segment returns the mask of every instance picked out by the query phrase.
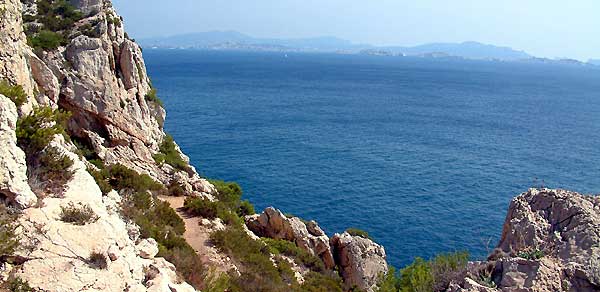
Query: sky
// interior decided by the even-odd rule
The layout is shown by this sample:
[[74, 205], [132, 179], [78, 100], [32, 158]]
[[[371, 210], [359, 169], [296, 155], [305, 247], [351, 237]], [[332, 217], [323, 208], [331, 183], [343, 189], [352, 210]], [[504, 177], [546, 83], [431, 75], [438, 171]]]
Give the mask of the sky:
[[451, 42], [474, 41], [515, 48], [539, 57], [560, 58], [574, 58], [584, 61], [591, 58], [600, 59], [600, 0], [416, 0], [412, 1], [396, 0], [150, 0], [113, 0], [113, 4], [124, 18], [128, 34], [136, 38], [142, 38], [218, 30], [234, 30], [256, 37], [281, 38], [297, 38], [321, 36], [333, 36], [359, 43], [378, 45], [398, 45], [407, 46], [435, 42]]

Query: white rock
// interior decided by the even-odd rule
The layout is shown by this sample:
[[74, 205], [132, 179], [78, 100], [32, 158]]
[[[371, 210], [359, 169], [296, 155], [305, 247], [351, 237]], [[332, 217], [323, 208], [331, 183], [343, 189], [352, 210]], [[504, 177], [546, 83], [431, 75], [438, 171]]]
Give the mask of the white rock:
[[37, 202], [37, 197], [32, 191], [27, 181], [27, 169], [25, 159], [25, 154], [17, 145], [17, 140], [15, 131], [17, 119], [17, 110], [15, 104], [7, 97], [0, 95], [0, 193], [8, 197], [9, 201], [16, 203], [19, 207], [24, 208], [30, 207]]
[[143, 258], [147, 259], [151, 259], [155, 257], [158, 253], [159, 252], [158, 243], [153, 238], [149, 238], [147, 239], [143, 239], [137, 246], [138, 254]]

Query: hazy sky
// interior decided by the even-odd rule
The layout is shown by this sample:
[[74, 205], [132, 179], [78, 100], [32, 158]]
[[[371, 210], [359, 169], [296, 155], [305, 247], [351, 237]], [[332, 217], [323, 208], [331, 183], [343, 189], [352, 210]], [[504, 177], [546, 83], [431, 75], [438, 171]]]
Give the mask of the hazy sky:
[[359, 43], [368, 43], [378, 45], [413, 45], [431, 42], [450, 42], [475, 41], [513, 47], [541, 57], [569, 57], [585, 60], [589, 58], [600, 58], [600, 0], [417, 0], [411, 1], [391, 0], [166, 0], [113, 0], [114, 5], [125, 18], [125, 23], [129, 34], [137, 38], [216, 30], [234, 30], [257, 37], [275, 37], [288, 38], [322, 36], [335, 36]]

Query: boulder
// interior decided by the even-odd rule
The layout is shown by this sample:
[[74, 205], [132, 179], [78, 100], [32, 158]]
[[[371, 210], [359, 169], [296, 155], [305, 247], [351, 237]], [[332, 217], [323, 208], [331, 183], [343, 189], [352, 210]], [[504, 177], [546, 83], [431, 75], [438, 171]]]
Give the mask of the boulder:
[[15, 104], [7, 97], [0, 95], [0, 194], [6, 197], [10, 203], [14, 203], [21, 208], [26, 208], [31, 206], [37, 202], [37, 198], [28, 185], [26, 159], [25, 154], [17, 145], [16, 128], [16, 124], [18, 116]]
[[[532, 252], [538, 253], [542, 260], [534, 264], [525, 264], [521, 261], [502, 262], [503, 271], [523, 270], [529, 267], [533, 270], [529, 273], [541, 273], [545, 270], [541, 267], [547, 267], [553, 271], [572, 270], [571, 276], [566, 275], [565, 280], [577, 286], [591, 286], [600, 290], [600, 275], [598, 265], [600, 261], [600, 198], [595, 196], [587, 196], [565, 190], [543, 189], [531, 189], [512, 200], [503, 228], [502, 237], [498, 246], [503, 252], [512, 256], [528, 255]], [[505, 286], [512, 285], [522, 286], [521, 281], [516, 281], [500, 283]], [[550, 290], [554, 289], [554, 283], [548, 287], [540, 288], [536, 291]], [[526, 278], [540, 278], [542, 275], [531, 275]], [[547, 259], [551, 259], [555, 264], [550, 265]]]
[[246, 217], [246, 224], [249, 230], [261, 237], [266, 237], [276, 239], [281, 239], [293, 242], [299, 247], [308, 252], [319, 257], [324, 263], [326, 268], [331, 269], [335, 266], [335, 264], [329, 243], [329, 238], [316, 224], [316, 222], [310, 223], [310, 230], [314, 231], [309, 233], [309, 228], [300, 218], [296, 217], [287, 218], [282, 212], [271, 207], [267, 207], [262, 213]]
[[331, 244], [336, 264], [338, 265], [340, 273], [344, 281], [344, 288], [347, 290], [356, 287], [362, 290], [371, 292], [375, 290], [379, 275], [388, 273], [388, 265], [386, 261], [386, 254], [383, 247], [369, 239], [358, 236], [353, 236], [346, 232], [342, 234], [335, 234], [331, 239]]

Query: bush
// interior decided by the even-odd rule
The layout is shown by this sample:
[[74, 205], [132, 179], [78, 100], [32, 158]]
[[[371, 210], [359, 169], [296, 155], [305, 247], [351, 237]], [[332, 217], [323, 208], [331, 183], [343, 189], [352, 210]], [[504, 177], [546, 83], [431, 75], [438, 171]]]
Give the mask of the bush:
[[17, 123], [16, 133], [19, 146], [29, 154], [34, 154], [44, 149], [56, 134], [62, 134], [68, 137], [65, 130], [66, 123], [70, 116], [70, 114], [61, 110], [54, 110], [49, 107], [38, 107], [33, 110], [33, 112], [26, 116], [20, 118]]
[[187, 194], [186, 190], [184, 188], [181, 184], [174, 180], [170, 182], [170, 183], [167, 190], [168, 191], [168, 195], [178, 197], [186, 196]]
[[243, 217], [249, 215], [253, 215], [255, 214], [255, 210], [253, 205], [247, 200], [245, 200], [241, 202], [237, 212], [238, 216]]
[[417, 257], [412, 264], [408, 266], [401, 270], [400, 274], [401, 274], [400, 282], [401, 292], [429, 292], [433, 291], [433, 277], [431, 273], [431, 269], [430, 265], [426, 261], [419, 257]]
[[177, 169], [185, 171], [190, 171], [190, 168], [188, 164], [181, 156], [179, 152], [176, 148], [176, 145], [171, 135], [167, 135], [163, 140], [159, 148], [160, 152], [154, 155], [153, 157], [156, 163], [159, 164], [166, 163]]
[[163, 185], [156, 181], [146, 174], [140, 174], [120, 164], [117, 164], [109, 167], [108, 180], [111, 186], [118, 190], [127, 189], [133, 190], [137, 192], [144, 192], [149, 190], [154, 191], [159, 191], [164, 189]]
[[83, 18], [83, 14], [72, 5], [65, 0], [38, 0], [37, 2], [38, 13], [34, 19], [43, 24], [46, 29], [53, 31], [58, 31], [67, 30], [73, 28], [75, 22], [79, 21]]
[[27, 99], [27, 96], [22, 86], [18, 85], [11, 85], [5, 80], [0, 80], [0, 94], [1, 94], [11, 99], [15, 104], [18, 107], [25, 103]]
[[77, 206], [70, 202], [67, 207], [61, 206], [60, 220], [64, 222], [82, 226], [96, 221], [98, 220], [98, 217], [89, 206], [80, 204]]
[[229, 208], [233, 210], [237, 210], [239, 208], [242, 195], [243, 192], [241, 188], [237, 183], [233, 182], [226, 182], [218, 180], [210, 180], [210, 183], [214, 185], [217, 190], [217, 199], [225, 204]]
[[356, 228], [349, 228], [345, 231], [348, 233], [353, 236], [357, 236], [368, 239], [373, 240], [366, 231]]
[[290, 241], [266, 238], [262, 238], [263, 242], [268, 246], [270, 252], [276, 255], [281, 254], [293, 258], [296, 263], [300, 265], [304, 266], [308, 268], [312, 271], [318, 272], [322, 272], [326, 270], [323, 262], [317, 257], [300, 248], [294, 243]]
[[14, 277], [16, 278], [11, 278], [7, 281], [6, 286], [10, 292], [32, 292], [33, 290], [26, 281], [18, 277]]
[[89, 257], [87, 261], [88, 265], [96, 269], [106, 269], [108, 266], [108, 262], [106, 257], [104, 254], [97, 252], [92, 252]]
[[265, 287], [274, 286], [284, 287], [284, 284], [278, 270], [273, 264], [270, 259], [270, 254], [268, 248], [263, 244], [250, 238], [241, 226], [229, 226], [224, 230], [217, 231], [211, 234], [210, 238], [213, 244], [222, 252], [227, 254], [241, 264], [241, 276], [236, 278], [232, 279], [232, 285], [239, 291], [272, 291], [270, 290], [265, 290]]
[[11, 214], [5, 206], [0, 204], [0, 257], [10, 255], [12, 255], [17, 247], [19, 246], [19, 239], [16, 232], [17, 226], [15, 223], [17, 219], [15, 215]]
[[329, 276], [314, 272], [309, 272], [305, 277], [305, 282], [301, 286], [299, 291], [314, 292], [342, 292], [342, 280], [337, 276]]
[[53, 50], [57, 48], [66, 42], [62, 34], [47, 30], [43, 30], [38, 33], [28, 36], [27, 40], [29, 45], [30, 46], [35, 49], [49, 50]]
[[103, 195], [107, 194], [112, 190], [112, 186], [107, 182], [106, 177], [105, 171], [103, 171], [87, 170], [94, 179], [96, 183], [99, 187]]
[[[163, 103], [157, 95], [157, 91], [155, 88], [151, 88], [145, 96], [145, 99], [148, 101], [152, 102], [161, 106], [162, 108], [164, 105]], [[141, 68], [139, 68], [138, 71], [141, 71]]]
[[48, 184], [54, 186], [62, 186], [72, 178], [74, 174], [74, 171], [70, 169], [74, 163], [69, 157], [63, 154], [57, 149], [53, 147], [48, 147], [41, 155], [39, 159], [39, 165], [36, 171], [40, 174], [41, 178]]
[[377, 285], [376, 292], [395, 292], [400, 291], [401, 287], [400, 278], [396, 271], [394, 267], [389, 266], [387, 275], [382, 273], [377, 277], [379, 277]]
[[449, 253], [437, 255], [430, 263], [432, 276], [434, 281], [434, 291], [444, 291], [448, 288], [450, 283], [455, 280], [459, 281], [465, 278], [469, 255], [467, 252], [456, 252], [454, 253]]
[[544, 253], [543, 251], [539, 249], [529, 248], [517, 253], [517, 256], [528, 260], [537, 260], [543, 258], [545, 254]]
[[209, 219], [213, 219], [217, 217], [219, 212], [220, 207], [218, 202], [213, 202], [205, 198], [193, 197], [187, 197], [184, 202], [184, 208], [186, 212], [193, 216], [200, 216]]
[[412, 264], [401, 270], [400, 286], [402, 292], [439, 291], [446, 291], [450, 283], [455, 280], [460, 281], [466, 276], [466, 270], [469, 256], [467, 252], [456, 252], [437, 255], [435, 258], [427, 262], [418, 256]]

